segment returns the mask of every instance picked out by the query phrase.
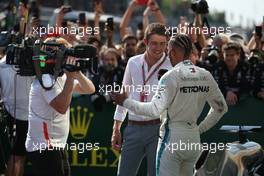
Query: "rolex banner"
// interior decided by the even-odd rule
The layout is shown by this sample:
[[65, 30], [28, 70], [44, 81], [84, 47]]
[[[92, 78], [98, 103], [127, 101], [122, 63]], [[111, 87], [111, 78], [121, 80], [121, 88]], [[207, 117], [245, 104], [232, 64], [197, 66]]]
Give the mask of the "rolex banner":
[[115, 175], [118, 164], [119, 152], [112, 149], [111, 146], [111, 138], [113, 121], [114, 107], [111, 103], [103, 105], [102, 112], [95, 112], [92, 105], [89, 103], [89, 99], [87, 96], [84, 96], [73, 99], [72, 104], [70, 111], [71, 112], [70, 125], [70, 132], [68, 142], [69, 146], [76, 146], [72, 148], [68, 147], [68, 156], [72, 171], [72, 175], [92, 175], [100, 176], [107, 175]]
[[[68, 151], [68, 156], [71, 167], [71, 176], [115, 176], [117, 171], [118, 164], [119, 152], [112, 149], [111, 146], [111, 137], [112, 133], [113, 117], [115, 106], [111, 103], [103, 105], [102, 112], [95, 112], [93, 107], [89, 100], [89, 96], [78, 96], [73, 99], [70, 111], [71, 115], [70, 120], [70, 130], [67, 147]], [[237, 134], [225, 134], [218, 130], [222, 125], [264, 125], [264, 121], [263, 117], [264, 111], [264, 102], [249, 97], [241, 100], [239, 106], [229, 107], [229, 111], [214, 128], [200, 137], [203, 141], [208, 143], [212, 142], [230, 142], [238, 140]], [[248, 135], [249, 139], [259, 143], [264, 146], [263, 132]], [[143, 165], [140, 169], [138, 176], [146, 176], [146, 165], [144, 160]], [[30, 163], [27, 162], [26, 175], [31, 175]], [[209, 107], [206, 107], [200, 117], [205, 117]]]

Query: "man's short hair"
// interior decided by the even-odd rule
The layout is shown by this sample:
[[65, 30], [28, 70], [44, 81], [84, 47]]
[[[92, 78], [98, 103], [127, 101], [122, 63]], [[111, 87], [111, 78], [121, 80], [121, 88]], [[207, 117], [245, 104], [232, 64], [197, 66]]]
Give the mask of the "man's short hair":
[[241, 47], [238, 43], [234, 42], [231, 42], [227, 43], [227, 44], [223, 46], [223, 51], [225, 52], [229, 50], [235, 50], [237, 54], [240, 54], [241, 48]]
[[126, 43], [128, 40], [135, 40], [137, 44], [138, 40], [137, 37], [133, 35], [129, 34], [126, 34], [122, 39], [122, 44]]
[[167, 37], [166, 32], [166, 30], [165, 25], [158, 23], [152, 23], [148, 25], [145, 31], [144, 35], [144, 39], [149, 40], [150, 37], [155, 34]]
[[184, 56], [187, 60], [190, 55], [192, 51], [193, 47], [191, 39], [188, 35], [184, 34], [177, 34], [177, 35], [170, 38], [169, 45], [172, 47], [178, 47], [183, 49], [184, 51]]

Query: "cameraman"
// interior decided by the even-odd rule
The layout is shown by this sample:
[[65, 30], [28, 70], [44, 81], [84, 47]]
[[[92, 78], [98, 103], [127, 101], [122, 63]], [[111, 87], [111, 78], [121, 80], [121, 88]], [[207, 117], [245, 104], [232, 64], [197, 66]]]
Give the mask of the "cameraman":
[[[31, 86], [29, 101], [29, 127], [26, 142], [26, 149], [28, 152], [28, 157], [32, 164], [33, 169], [36, 175], [48, 176], [53, 175], [59, 176], [70, 175], [70, 169], [66, 154], [65, 148], [69, 131], [69, 109], [73, 92], [76, 92], [82, 94], [92, 94], [95, 90], [93, 83], [88, 79], [79, 71], [71, 72], [65, 71], [62, 77], [58, 77], [53, 87], [49, 90], [45, 90], [41, 85], [38, 79], [35, 79]], [[59, 44], [64, 44], [66, 48], [71, 45], [64, 39], [60, 38], [48, 38], [44, 42], [54, 41]], [[75, 58], [68, 56], [66, 64], [75, 65]], [[53, 47], [49, 48], [46, 47], [46, 50], [50, 49], [54, 49]]]
[[[11, 145], [11, 151], [8, 162], [7, 167], [7, 171], [6, 175], [15, 176], [23, 175], [24, 170], [24, 166], [26, 155], [26, 151], [25, 146], [26, 136], [28, 128], [28, 106], [29, 98], [30, 86], [33, 80], [33, 77], [23, 77], [16, 75], [16, 71], [14, 67], [10, 65], [6, 64], [6, 55], [0, 60], [0, 91], [1, 89], [0, 95], [3, 101], [4, 107], [4, 113], [6, 118], [8, 131], [9, 141]], [[6, 144], [7, 147], [10, 144]]]

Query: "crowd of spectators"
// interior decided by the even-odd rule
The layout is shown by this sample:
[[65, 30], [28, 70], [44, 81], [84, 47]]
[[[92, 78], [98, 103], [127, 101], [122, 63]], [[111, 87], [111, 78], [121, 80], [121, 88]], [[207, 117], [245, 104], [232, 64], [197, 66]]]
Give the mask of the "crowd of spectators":
[[[112, 102], [109, 92], [114, 89], [108, 90], [109, 87], [122, 86], [123, 76], [129, 59], [135, 55], [144, 54], [147, 48], [144, 32], [148, 25], [154, 22], [166, 25], [168, 30], [167, 36], [168, 42], [172, 35], [177, 35], [177, 33], [185, 33], [190, 36], [192, 43], [192, 51], [190, 58], [194, 64], [211, 72], [225, 98], [228, 105], [233, 106], [239, 104], [239, 101], [245, 97], [251, 96], [263, 101], [264, 99], [264, 23], [256, 27], [252, 32], [252, 36], [247, 40], [240, 34], [232, 32], [232, 28], [212, 35], [204, 32], [204, 15], [200, 13], [186, 14], [186, 10], [177, 12], [179, 15], [179, 23], [176, 27], [179, 29], [176, 33], [168, 20], [165, 16], [156, 0], [149, 0], [147, 4], [142, 5], [140, 0], [131, 0], [127, 8], [122, 17], [120, 24], [116, 25], [115, 18], [109, 17], [105, 22], [103, 29], [101, 23], [101, 18], [104, 12], [105, 1], [94, 1], [94, 14], [93, 25], [90, 25], [84, 13], [80, 13], [78, 18], [74, 21], [66, 20], [65, 16], [72, 11], [70, 6], [62, 6], [54, 10], [56, 17], [55, 24], [52, 32], [46, 30], [44, 35], [40, 35], [44, 26], [41, 24], [40, 15], [40, 7], [36, 1], [26, 4], [20, 3], [18, 9], [16, 4], [11, 2], [5, 10], [6, 17], [0, 24], [5, 24], [5, 28], [1, 29], [0, 44], [0, 61], [5, 59], [7, 46], [11, 43], [19, 43], [16, 40], [8, 38], [12, 35], [18, 38], [24, 35], [27, 37], [44, 40], [48, 38], [64, 38], [70, 45], [75, 46], [79, 44], [90, 44], [96, 48], [96, 57], [98, 65], [95, 72], [84, 71], [86, 76], [92, 81], [95, 87], [95, 93], [89, 95], [89, 99], [94, 107], [95, 111], [99, 112], [104, 110], [104, 105]], [[146, 7], [142, 14], [142, 20], [138, 23], [136, 31], [133, 31], [132, 25], [134, 18], [133, 14], [144, 7]], [[120, 41], [114, 39], [114, 35], [119, 34]], [[152, 43], [153, 47], [164, 44], [161, 43]], [[192, 14], [193, 16], [193, 21], [187, 21]], [[22, 157], [20, 165], [25, 161]], [[78, 28], [87, 30], [75, 30]], [[183, 2], [185, 7], [187, 1]], [[2, 94], [1, 89], [0, 83], [0, 93]]]
[[[189, 33], [193, 43], [193, 49], [191, 59], [193, 63], [210, 71], [213, 75], [226, 99], [228, 105], [236, 105], [244, 94], [249, 94], [259, 99], [264, 100], [264, 38], [253, 30], [251, 39], [248, 41], [239, 34], [235, 33], [219, 33], [212, 37], [202, 32], [198, 33], [193, 32]], [[52, 36], [59, 36], [65, 38], [71, 45], [84, 44], [90, 44], [97, 48], [97, 55], [99, 63], [97, 75], [87, 74], [93, 81], [96, 87], [96, 93], [90, 97], [97, 111], [102, 110], [102, 104], [112, 101], [107, 93], [98, 90], [104, 85], [114, 85], [112, 84], [122, 85], [122, 81], [125, 68], [129, 58], [135, 55], [144, 53], [146, 49], [145, 42], [143, 38], [145, 29], [148, 24], [152, 22], [157, 22], [169, 26], [168, 22], [162, 12], [158, 3], [154, 0], [149, 1], [142, 15], [142, 22], [139, 23], [136, 32], [129, 26], [133, 18], [133, 13], [142, 7], [137, 0], [132, 0], [128, 6], [119, 25], [112, 27], [111, 21], [106, 21], [104, 29], [99, 31], [94, 30], [91, 34], [84, 33], [84, 35], [74, 35], [69, 33], [59, 34], [54, 33]], [[18, 22], [22, 23], [29, 19], [29, 24], [26, 29], [27, 35], [39, 38], [40, 36], [33, 32], [41, 26], [38, 6], [35, 2], [28, 5], [29, 11], [29, 18], [26, 17], [26, 6], [20, 5], [18, 14], [16, 17]], [[68, 10], [63, 6], [56, 10], [56, 27], [61, 27], [70, 29], [72, 27], [88, 27], [88, 23], [87, 19], [83, 22], [77, 19], [76, 23], [63, 20]], [[184, 16], [180, 16], [180, 22], [179, 26], [182, 26], [184, 30], [179, 32], [193, 31], [191, 30], [185, 30], [193, 27], [203, 29], [202, 18], [202, 14], [194, 13], [193, 22], [188, 22]], [[99, 28], [100, 18], [104, 12], [102, 7], [107, 4], [103, 4], [99, 1], [95, 1], [94, 8], [94, 23], [93, 29]], [[113, 36], [115, 31], [120, 32], [120, 41], [114, 41]], [[18, 33], [17, 27], [12, 28], [6, 27], [10, 32], [16, 30]], [[102, 40], [102, 31], [106, 34], [106, 40]], [[12, 10], [11, 5], [8, 11], [9, 20]], [[3, 52], [5, 47], [1, 47], [1, 55], [4, 56]], [[51, 37], [50, 36], [42, 36], [42, 38]], [[262, 30], [264, 30], [264, 24], [262, 24]], [[168, 33], [168, 40], [170, 36]]]

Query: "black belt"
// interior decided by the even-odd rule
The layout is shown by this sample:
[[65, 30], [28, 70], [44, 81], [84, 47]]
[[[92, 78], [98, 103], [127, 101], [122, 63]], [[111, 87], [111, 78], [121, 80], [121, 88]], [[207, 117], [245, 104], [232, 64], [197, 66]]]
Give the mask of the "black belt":
[[128, 120], [128, 124], [131, 125], [155, 125], [160, 124], [161, 120], [160, 122], [160, 119], [153, 119], [155, 120], [142, 121]]

